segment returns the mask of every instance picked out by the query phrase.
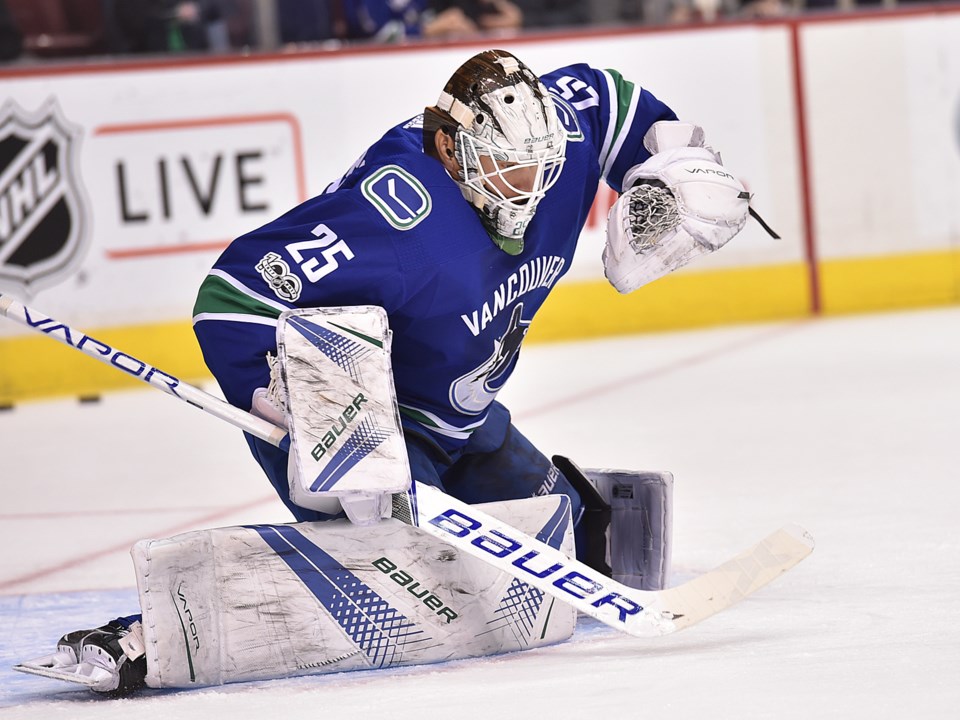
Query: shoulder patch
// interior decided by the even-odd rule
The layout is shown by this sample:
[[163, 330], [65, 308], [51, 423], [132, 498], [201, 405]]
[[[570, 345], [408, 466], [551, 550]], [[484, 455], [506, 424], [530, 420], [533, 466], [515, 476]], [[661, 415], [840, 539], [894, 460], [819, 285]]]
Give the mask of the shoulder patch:
[[388, 165], [379, 169], [362, 182], [361, 189], [363, 195], [387, 221], [390, 225], [399, 230], [409, 230], [418, 224], [428, 216], [432, 207], [431, 197], [419, 180], [401, 167], [394, 165]]
[[570, 106], [566, 100], [562, 99], [556, 90], [551, 89], [559, 120], [567, 135], [567, 140], [573, 142], [579, 142], [583, 141], [584, 137], [576, 111]]
[[580, 78], [568, 75], [560, 78], [556, 81], [556, 88], [554, 92], [578, 110], [583, 110], [600, 105], [600, 98], [596, 89]]

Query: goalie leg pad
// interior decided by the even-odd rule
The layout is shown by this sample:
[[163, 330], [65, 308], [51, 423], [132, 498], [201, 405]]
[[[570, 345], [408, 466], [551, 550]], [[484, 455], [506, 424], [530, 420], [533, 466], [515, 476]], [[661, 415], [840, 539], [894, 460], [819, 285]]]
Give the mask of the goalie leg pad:
[[[456, 549], [414, 527], [389, 519], [363, 529], [345, 520], [270, 526], [237, 527], [188, 533], [171, 539], [138, 543], [133, 551], [142, 611], [147, 663], [147, 684], [152, 687], [186, 687], [353, 670], [421, 664], [528, 649], [563, 641], [573, 633], [576, 611], [478, 559], [461, 555]], [[560, 549], [573, 554], [572, 525], [567, 497], [554, 496], [488, 504], [484, 509], [534, 536], [549, 527]]]
[[672, 523], [672, 498], [673, 476], [667, 472], [638, 472], [619, 470], [583, 470], [567, 457], [556, 455], [552, 460], [579, 494], [584, 512], [577, 527], [578, 560], [628, 586], [645, 590], [665, 589], [670, 568]]
[[611, 513], [608, 534], [608, 562], [612, 570], [613, 579], [626, 585], [645, 590], [657, 590], [665, 588], [669, 577], [671, 557], [673, 475], [668, 472], [640, 472], [600, 469], [586, 469], [585, 474], [609, 505]]

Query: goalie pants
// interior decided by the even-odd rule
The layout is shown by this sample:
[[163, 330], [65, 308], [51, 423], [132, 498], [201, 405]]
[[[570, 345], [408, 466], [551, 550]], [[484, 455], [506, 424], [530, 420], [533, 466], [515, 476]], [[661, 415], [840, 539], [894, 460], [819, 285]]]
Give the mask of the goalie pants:
[[[490, 407], [485, 422], [475, 430], [464, 447], [455, 454], [448, 454], [418, 426], [404, 422], [405, 439], [413, 479], [438, 488], [464, 502], [472, 504], [516, 499], [551, 494], [566, 494], [571, 500], [572, 516], [575, 522], [580, 519], [581, 507], [579, 495], [553, 463], [516, 429], [506, 407], [494, 401]], [[247, 434], [250, 448], [280, 497], [298, 522], [334, 519], [331, 515], [298, 507], [288, 499], [287, 453]]]

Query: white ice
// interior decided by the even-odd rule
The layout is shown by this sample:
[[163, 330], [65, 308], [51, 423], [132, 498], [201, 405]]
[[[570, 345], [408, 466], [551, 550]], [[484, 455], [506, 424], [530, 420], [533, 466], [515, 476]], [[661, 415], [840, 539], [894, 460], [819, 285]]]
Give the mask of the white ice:
[[12, 663], [47, 652], [60, 634], [138, 610], [128, 549], [133, 541], [211, 526], [290, 520], [233, 428], [153, 390], [108, 395], [95, 405], [64, 401], [26, 404], [0, 414], [0, 543], [0, 718], [252, 718], [271, 717], [486, 718], [543, 717], [670, 718], [950, 718], [960, 716], [960, 540], [960, 307], [933, 310], [685, 332], [526, 348], [503, 400], [512, 407], [516, 424], [546, 452], [567, 454], [586, 467], [669, 469], [675, 474], [675, 580], [705, 571], [786, 522], [800, 522], [818, 539], [815, 554], [752, 598], [678, 635], [642, 642], [583, 618], [572, 641], [547, 649], [445, 665], [275, 681], [187, 691], [149, 691], [126, 701], [102, 700], [80, 688], [12, 672]]

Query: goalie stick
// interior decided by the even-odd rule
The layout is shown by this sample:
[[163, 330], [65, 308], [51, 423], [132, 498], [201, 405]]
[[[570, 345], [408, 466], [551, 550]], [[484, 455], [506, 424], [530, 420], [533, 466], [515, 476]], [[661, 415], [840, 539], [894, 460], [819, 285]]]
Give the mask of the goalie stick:
[[[393, 517], [418, 527], [463, 552], [476, 557], [530, 585], [623, 632], [639, 638], [664, 635], [689, 627], [745, 598], [797, 564], [813, 551], [813, 539], [804, 529], [793, 525], [781, 528], [741, 554], [706, 573], [680, 585], [660, 591], [642, 591], [622, 585], [553, 548], [539, 537], [533, 538], [463, 502], [422, 483], [414, 482], [409, 492], [395, 495]], [[24, 306], [10, 297], [0, 294], [0, 314], [133, 376], [278, 447], [287, 447], [290, 440], [283, 429], [241, 410], [150, 365]]]

